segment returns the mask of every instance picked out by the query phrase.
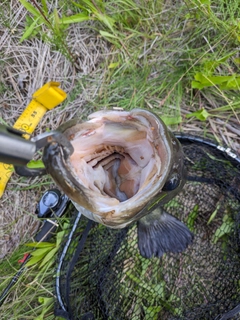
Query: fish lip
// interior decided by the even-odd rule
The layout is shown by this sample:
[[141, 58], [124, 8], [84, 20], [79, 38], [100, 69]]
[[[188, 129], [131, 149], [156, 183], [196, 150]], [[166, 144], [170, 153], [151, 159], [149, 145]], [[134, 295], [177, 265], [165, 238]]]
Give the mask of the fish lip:
[[[161, 176], [156, 177], [153, 183], [154, 185], [148, 188], [143, 197], [135, 194], [133, 197], [123, 202], [118, 203], [116, 207], [102, 208], [96, 205], [92, 198], [93, 196], [91, 192], [80, 183], [79, 183], [78, 178], [71, 166], [70, 160], [70, 156], [62, 151], [57, 154], [61, 158], [61, 165], [66, 169], [63, 176], [62, 170], [58, 170], [55, 174], [54, 180], [58, 179], [58, 183], [70, 198], [81, 206], [83, 206], [88, 209], [101, 217], [102, 223], [112, 227], [117, 226], [119, 227], [123, 222], [126, 226], [126, 219], [128, 219], [128, 224], [132, 223], [135, 219], [135, 217], [140, 217], [143, 208], [145, 208], [149, 203], [161, 190], [161, 188], [165, 183], [172, 168], [173, 145], [168, 141], [172, 139], [172, 136], [167, 129], [164, 123], [154, 114], [146, 110], [138, 109], [134, 109], [125, 113], [136, 119], [136, 117], [143, 117], [148, 120], [150, 124], [154, 127], [157, 133], [155, 138], [162, 144], [166, 150], [167, 159], [166, 169]], [[48, 171], [53, 177], [53, 172], [57, 170], [53, 165], [48, 164]], [[63, 133], [71, 140], [70, 130], [66, 125]], [[94, 117], [94, 113], [88, 117], [91, 121]], [[107, 114], [109, 111], [99, 111], [103, 114]], [[50, 163], [46, 156], [44, 163]], [[79, 201], [78, 192], [79, 194], [81, 190], [81, 200]], [[127, 218], [120, 218], [126, 214]], [[60, 144], [57, 148], [61, 149]], [[85, 201], [81, 201], [83, 197]]]
[[[77, 201], [80, 192], [83, 199], [87, 198], [84, 191], [84, 186], [80, 185], [73, 173], [71, 167], [69, 163], [70, 154], [64, 148], [64, 147], [55, 141], [53, 141], [46, 146], [43, 151], [43, 155], [42, 159], [47, 171], [52, 177], [56, 183], [70, 199]], [[91, 209], [88, 204], [88, 201], [85, 200], [83, 204], [87, 209]]]

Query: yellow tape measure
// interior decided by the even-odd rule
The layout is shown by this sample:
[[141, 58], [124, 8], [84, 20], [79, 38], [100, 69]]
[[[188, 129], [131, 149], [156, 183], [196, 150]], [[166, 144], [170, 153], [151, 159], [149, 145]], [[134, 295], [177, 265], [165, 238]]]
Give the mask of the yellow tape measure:
[[[30, 136], [33, 132], [44, 115], [48, 110], [52, 109], [62, 102], [66, 99], [67, 95], [64, 91], [59, 88], [60, 83], [56, 82], [49, 82], [42, 87], [33, 94], [32, 100], [17, 120], [13, 126], [16, 129], [26, 132], [26, 135], [22, 135], [28, 140]], [[0, 198], [4, 191], [8, 181], [13, 173], [13, 166], [8, 164], [0, 163]]]

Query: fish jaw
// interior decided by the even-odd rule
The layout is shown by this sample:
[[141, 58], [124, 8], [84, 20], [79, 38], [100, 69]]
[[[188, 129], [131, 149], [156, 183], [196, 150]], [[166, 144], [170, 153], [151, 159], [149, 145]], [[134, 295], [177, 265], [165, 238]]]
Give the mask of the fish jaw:
[[163, 192], [162, 189], [171, 174], [175, 171], [180, 175], [181, 182], [179, 187], [182, 187], [183, 179], [181, 170], [183, 161], [182, 151], [179, 143], [158, 117], [149, 111], [138, 109], [130, 111], [101, 111], [91, 114], [88, 121], [83, 123], [72, 122], [59, 129], [66, 136], [73, 146], [75, 152], [68, 158], [63, 153], [60, 146], [47, 146], [44, 151], [43, 161], [47, 170], [58, 185], [69, 197], [77, 208], [83, 207], [90, 211], [89, 218], [112, 228], [122, 228], [139, 219], [144, 215], [153, 210], [152, 208], [162, 203], [176, 194], [176, 190]]

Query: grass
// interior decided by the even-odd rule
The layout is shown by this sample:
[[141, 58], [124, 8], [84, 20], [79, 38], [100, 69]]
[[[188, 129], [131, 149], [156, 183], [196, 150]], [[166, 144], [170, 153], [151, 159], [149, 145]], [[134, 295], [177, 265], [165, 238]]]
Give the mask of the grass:
[[30, 253], [32, 256], [30, 260], [26, 264], [25, 268], [18, 281], [9, 292], [9, 295], [1, 308], [4, 310], [4, 317], [2, 314], [1, 319], [49, 319], [59, 319], [54, 316], [53, 312], [55, 300], [53, 285], [53, 280], [55, 276], [55, 262], [56, 254], [58, 250], [65, 233], [65, 229], [69, 226], [65, 218], [59, 218], [58, 223], [60, 227], [55, 237], [46, 242], [37, 243], [33, 242], [25, 244], [22, 243], [11, 255], [9, 258], [4, 259], [0, 262], [1, 280], [0, 291], [3, 292], [10, 282], [12, 277], [17, 273], [21, 266], [20, 261], [23, 257], [25, 253]]
[[[34, 319], [42, 313], [45, 313], [45, 306], [41, 305], [40, 301], [40, 297], [52, 297], [52, 305], [53, 303], [53, 294], [47, 288], [44, 279], [48, 279], [54, 275], [53, 270], [42, 272], [37, 271], [35, 267], [30, 267], [24, 271], [19, 280], [10, 292], [7, 302], [0, 308], [5, 311], [1, 314], [1, 319]], [[20, 267], [20, 265], [17, 261], [22, 258], [27, 249], [26, 247], [20, 245], [20, 248], [12, 253], [12, 256], [8, 259], [4, 260], [0, 263], [1, 277], [1, 284], [0, 289], [2, 293], [8, 284], [11, 278], [16, 274]]]
[[[120, 107], [126, 109], [139, 107], [154, 111], [173, 129], [214, 135], [220, 142], [221, 140], [240, 153], [240, 143], [239, 116], [240, 112], [239, 83], [239, 65], [240, 17], [238, 0], [224, 0], [146, 1], [142, 0], [92, 1], [13, 0], [3, 1], [0, 11], [0, 100], [1, 106], [0, 121], [12, 125], [29, 101], [33, 93], [46, 82], [52, 80], [61, 82], [61, 86], [68, 94], [68, 99], [59, 107], [48, 112], [39, 125], [36, 133], [55, 128], [65, 121], [77, 116], [84, 118], [90, 113], [101, 108]], [[4, 280], [16, 271], [15, 258], [19, 252], [19, 245], [34, 235], [37, 224], [34, 214], [36, 203], [46, 189], [54, 186], [48, 177], [29, 179], [13, 176], [1, 201], [0, 236], [1, 252], [0, 277]], [[9, 300], [4, 304], [2, 314], [6, 314], [6, 319], [37, 319], [46, 308], [37, 300], [41, 296], [52, 299], [50, 278], [55, 274], [53, 268], [41, 273], [36, 267], [30, 267], [28, 277], [24, 276]], [[50, 306], [43, 319], [54, 317]]]

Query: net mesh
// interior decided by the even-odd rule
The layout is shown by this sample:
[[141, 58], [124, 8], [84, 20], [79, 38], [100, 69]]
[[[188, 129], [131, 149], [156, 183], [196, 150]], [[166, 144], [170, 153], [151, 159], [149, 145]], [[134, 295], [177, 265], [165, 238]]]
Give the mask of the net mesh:
[[[135, 320], [170, 319], [240, 319], [239, 313], [235, 312], [230, 318], [225, 314], [240, 304], [240, 246], [239, 226], [240, 222], [240, 167], [239, 162], [209, 143], [204, 143], [204, 140], [195, 141], [180, 139], [185, 153], [185, 162], [188, 172], [188, 180], [180, 194], [164, 206], [165, 210], [185, 223], [194, 234], [193, 244], [180, 254], [165, 253], [161, 259], [157, 258], [145, 259], [139, 253], [137, 242], [137, 230], [136, 223], [127, 229], [117, 230], [110, 229], [82, 217], [76, 222], [77, 215], [74, 216], [68, 234], [63, 242], [58, 261], [58, 273], [56, 314], [62, 315], [67, 319], [131, 319]], [[72, 228], [75, 222], [75, 230]]]

